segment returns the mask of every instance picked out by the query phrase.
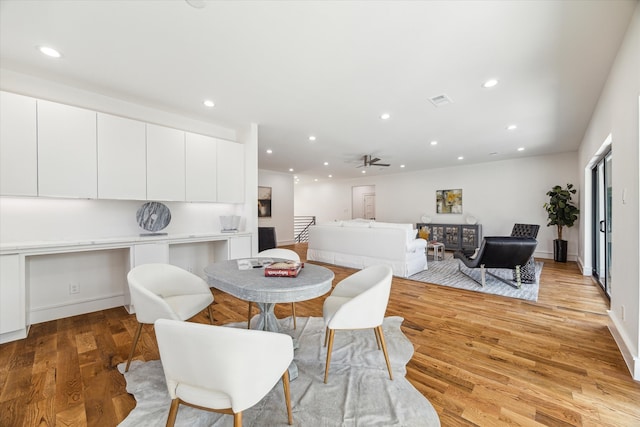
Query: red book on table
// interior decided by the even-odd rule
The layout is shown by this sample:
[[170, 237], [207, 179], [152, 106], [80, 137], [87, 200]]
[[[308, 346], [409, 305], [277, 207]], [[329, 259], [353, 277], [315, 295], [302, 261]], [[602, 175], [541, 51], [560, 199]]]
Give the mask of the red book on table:
[[303, 264], [299, 262], [291, 261], [278, 261], [268, 265], [264, 268], [264, 272], [265, 276], [276, 277], [296, 277], [303, 266]]

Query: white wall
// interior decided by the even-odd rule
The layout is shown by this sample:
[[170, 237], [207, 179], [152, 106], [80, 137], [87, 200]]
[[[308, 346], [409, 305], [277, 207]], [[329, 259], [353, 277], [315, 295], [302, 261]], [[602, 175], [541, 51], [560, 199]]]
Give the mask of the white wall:
[[[610, 73], [579, 150], [579, 170], [585, 187], [590, 179], [589, 163], [610, 133], [612, 138], [612, 160], [613, 164], [612, 187], [612, 286], [610, 310], [609, 314], [613, 324], [611, 330], [635, 379], [640, 381], [640, 211], [639, 207], [640, 193], [640, 135], [640, 97], [640, 5], [638, 5]], [[580, 227], [581, 245], [580, 255], [586, 266], [591, 266], [591, 233], [587, 223], [582, 223]], [[585, 212], [591, 207], [591, 197], [585, 197], [580, 209]]]
[[[294, 220], [293, 177], [289, 174], [281, 173], [263, 170], [258, 170], [258, 185], [272, 188], [271, 218], [258, 218], [259, 227], [275, 227], [276, 235], [277, 245], [284, 245], [294, 243], [294, 232], [293, 228]], [[257, 207], [257, 198], [254, 201]]]
[[[468, 215], [474, 216], [483, 227], [483, 235], [509, 235], [514, 223], [531, 223], [541, 225], [536, 256], [553, 259], [553, 239], [557, 238], [555, 227], [546, 227], [547, 214], [542, 205], [548, 200], [546, 193], [553, 185], [578, 184], [576, 152], [555, 155], [534, 157], [399, 174], [339, 181], [314, 182], [309, 184], [295, 184], [295, 215], [316, 215], [318, 222], [324, 222], [351, 218], [351, 187], [357, 185], [375, 185], [376, 199], [376, 219], [380, 221], [411, 223], [421, 222], [421, 216], [428, 215], [434, 223], [463, 223]], [[445, 189], [463, 189], [463, 214], [436, 214], [436, 191]], [[577, 255], [578, 227], [564, 230], [569, 243], [568, 253], [570, 259], [575, 260]], [[580, 189], [574, 198], [579, 203]]]

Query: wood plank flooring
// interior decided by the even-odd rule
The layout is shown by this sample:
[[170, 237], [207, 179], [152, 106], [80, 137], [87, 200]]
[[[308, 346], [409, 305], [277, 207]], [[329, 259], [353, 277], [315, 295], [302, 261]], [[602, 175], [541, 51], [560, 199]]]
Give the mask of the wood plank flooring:
[[[387, 315], [404, 316], [403, 330], [415, 346], [415, 354], [407, 366], [407, 378], [434, 405], [444, 426], [640, 426], [640, 383], [633, 381], [607, 327], [607, 300], [591, 278], [581, 276], [575, 263], [563, 264], [545, 259], [538, 302], [523, 301], [394, 278]], [[115, 367], [127, 358], [137, 322], [122, 307], [33, 325], [28, 338], [0, 346], [0, 426], [116, 426], [137, 403], [126, 391], [123, 377]], [[247, 303], [214, 290], [214, 324], [245, 320]], [[152, 326], [145, 326], [134, 358], [143, 360], [159, 359]], [[323, 297], [315, 300], [295, 304], [298, 316], [321, 316]], [[353, 273], [352, 269], [329, 266], [336, 273], [336, 282]], [[275, 307], [279, 318], [291, 315], [288, 303]], [[305, 259], [306, 244], [290, 246]], [[193, 321], [209, 323], [203, 313]]]

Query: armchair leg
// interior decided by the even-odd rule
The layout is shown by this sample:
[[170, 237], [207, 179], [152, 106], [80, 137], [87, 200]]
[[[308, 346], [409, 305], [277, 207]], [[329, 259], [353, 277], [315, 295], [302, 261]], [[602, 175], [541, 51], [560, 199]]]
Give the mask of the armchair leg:
[[143, 324], [139, 322], [134, 338], [130, 352], [127, 363], [125, 368], [125, 372], [128, 372], [135, 348], [139, 339], [142, 329]]
[[249, 302], [248, 305], [248, 312], [247, 329], [250, 329], [250, 325], [252, 312], [252, 302]]
[[378, 329], [376, 328], [373, 329], [375, 334], [377, 346], [378, 350], [382, 349], [381, 348], [380, 338]]
[[331, 329], [329, 330], [328, 341], [327, 356], [326, 363], [324, 381], [325, 385], [327, 383], [330, 364], [332, 348], [333, 345], [334, 335], [335, 330]]
[[481, 286], [484, 287], [486, 283], [486, 274], [485, 265], [483, 264], [481, 264], [481, 282], [482, 280]]
[[295, 304], [293, 301], [291, 304], [293, 320], [294, 330], [297, 329], [296, 321], [296, 317]]
[[242, 411], [239, 412], [235, 413], [234, 414], [234, 427], [242, 427]]
[[389, 374], [390, 378], [390, 380], [393, 380], [392, 373], [392, 371], [389, 359], [386, 344], [384, 337], [382, 326], [379, 326], [375, 328], [377, 332], [377, 335], [379, 335], [385, 359]]
[[290, 397], [290, 384], [288, 368], [284, 373], [282, 378], [285, 398], [286, 405], [287, 409], [288, 419], [288, 424], [291, 425], [293, 424], [292, 411]]
[[211, 305], [208, 306], [208, 311], [210, 322], [213, 326], [214, 322], [214, 321], [212, 309]]
[[167, 420], [166, 425], [168, 427], [172, 427], [174, 426], [177, 415], [180, 400], [177, 398], [171, 401], [170, 409]]

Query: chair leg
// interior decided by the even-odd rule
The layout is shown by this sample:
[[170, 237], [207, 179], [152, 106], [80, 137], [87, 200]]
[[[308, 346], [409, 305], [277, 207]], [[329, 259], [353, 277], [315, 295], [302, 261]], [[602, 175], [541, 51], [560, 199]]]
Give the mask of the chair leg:
[[386, 344], [383, 333], [382, 326], [379, 326], [375, 328], [377, 331], [377, 335], [379, 335], [382, 346], [382, 348], [384, 355], [389, 374], [391, 380], [393, 380], [391, 367], [388, 355]]
[[213, 326], [214, 322], [214, 321], [212, 309], [211, 305], [208, 306], [208, 311], [210, 322]]
[[330, 365], [331, 355], [333, 344], [335, 330], [331, 329], [329, 331], [328, 339], [328, 343], [327, 354], [325, 372], [324, 381], [325, 385], [327, 382], [329, 370]]
[[380, 350], [381, 349], [380, 340], [379, 334], [377, 329], [375, 328], [373, 328], [374, 333], [376, 338], [376, 342], [378, 350]]
[[235, 413], [234, 414], [234, 427], [242, 427], [242, 411], [239, 412]]
[[143, 324], [139, 322], [134, 338], [130, 352], [127, 363], [125, 368], [125, 372], [128, 372], [135, 348], [139, 339], [142, 329]]
[[325, 334], [324, 347], [328, 346], [327, 345], [329, 334], [329, 329], [327, 326], [325, 329]]
[[250, 325], [252, 312], [252, 302], [249, 302], [248, 305], [248, 316], [247, 325], [247, 329], [250, 329]]
[[486, 283], [486, 276], [485, 265], [483, 264], [481, 264], [481, 278], [482, 284], [481, 282], [482, 287], [484, 287]]
[[293, 424], [292, 411], [290, 397], [290, 383], [288, 369], [284, 373], [282, 378], [284, 391], [285, 399], [287, 410], [288, 420], [288, 424], [291, 425]]
[[177, 415], [179, 405], [180, 401], [177, 397], [171, 401], [170, 409], [167, 420], [166, 425], [166, 427], [172, 427], [174, 426]]
[[291, 304], [292, 310], [293, 321], [294, 329], [297, 329], [296, 320], [296, 314], [295, 307], [295, 303], [292, 302]]

